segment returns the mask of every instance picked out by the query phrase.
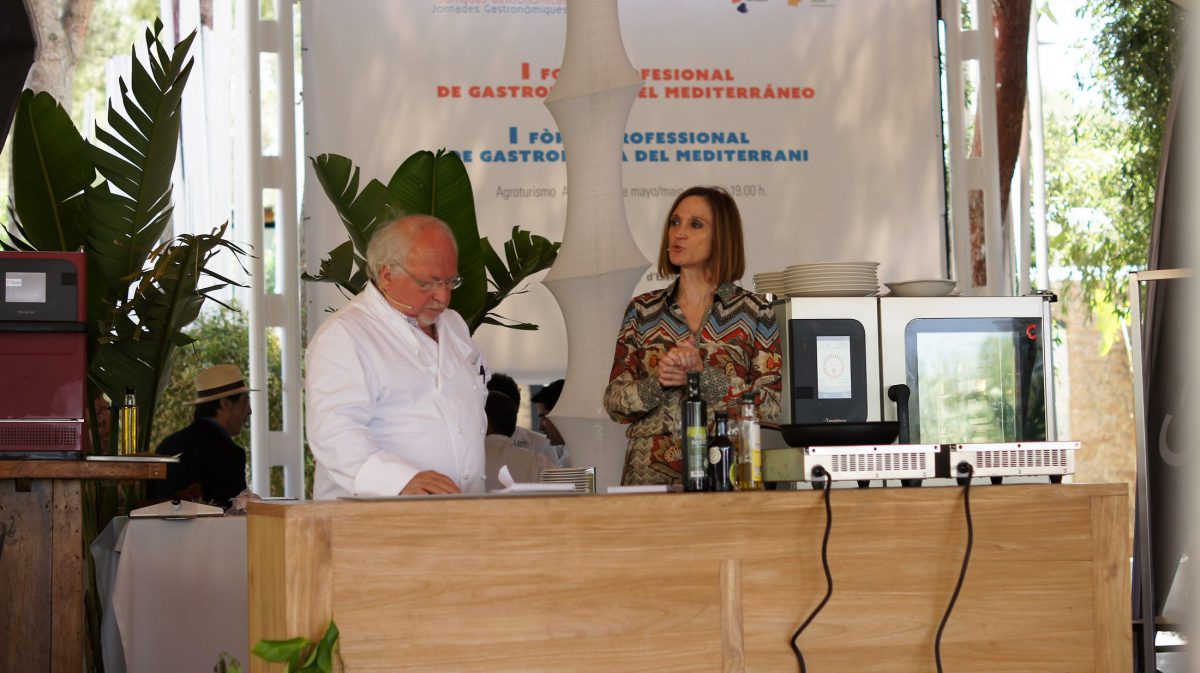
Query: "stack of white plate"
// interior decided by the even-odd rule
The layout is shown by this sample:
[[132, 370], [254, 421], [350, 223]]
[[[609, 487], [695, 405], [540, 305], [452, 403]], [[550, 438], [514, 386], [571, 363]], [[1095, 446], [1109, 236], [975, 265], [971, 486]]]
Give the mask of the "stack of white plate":
[[785, 291], [785, 283], [783, 277], [783, 272], [764, 272], [753, 275], [754, 291], [759, 294], [765, 294], [769, 293], [778, 296], [782, 296]]
[[784, 292], [788, 297], [808, 297], [867, 296], [876, 294], [879, 288], [878, 273], [879, 262], [870, 261], [855, 261], [802, 264], [790, 266], [783, 272]]

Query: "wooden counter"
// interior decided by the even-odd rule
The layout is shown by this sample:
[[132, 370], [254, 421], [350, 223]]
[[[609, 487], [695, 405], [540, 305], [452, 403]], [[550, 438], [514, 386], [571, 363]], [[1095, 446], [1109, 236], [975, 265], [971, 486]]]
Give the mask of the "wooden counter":
[[52, 673], [77, 673], [83, 669], [83, 622], [84, 552], [86, 545], [82, 535], [81, 480], [165, 479], [166, 467], [164, 463], [102, 462], [78, 460], [30, 459], [26, 460], [0, 460], [0, 671], [46, 671]]
[[[825, 515], [820, 491], [750, 493], [423, 499], [286, 504], [251, 503], [249, 525], [250, 644], [263, 638], [320, 637], [331, 616], [338, 622], [346, 671], [515, 672], [770, 672], [798, 670], [787, 640], [826, 592], [820, 554]], [[1127, 673], [1131, 664], [1127, 497], [1124, 485], [974, 486], [970, 495], [976, 541], [962, 594], [942, 639], [945, 670], [997, 673], [1034, 671]], [[961, 488], [834, 489], [829, 557], [834, 581], [833, 599], [799, 639], [809, 671], [912, 672], [934, 671], [933, 640], [961, 566], [966, 536]], [[251, 671], [284, 670], [253, 657]]]

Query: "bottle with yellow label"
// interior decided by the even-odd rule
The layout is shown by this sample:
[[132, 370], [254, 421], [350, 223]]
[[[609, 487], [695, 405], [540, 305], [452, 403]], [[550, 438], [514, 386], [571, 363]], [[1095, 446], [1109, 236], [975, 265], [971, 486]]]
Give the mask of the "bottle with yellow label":
[[760, 424], [757, 418], [753, 391], [746, 391], [742, 397], [737, 429], [738, 469], [737, 490], [763, 490], [761, 440]]
[[682, 434], [681, 445], [683, 456], [683, 483], [685, 492], [706, 491], [707, 454], [708, 444], [707, 415], [707, 405], [700, 395], [699, 372], [688, 372], [687, 377], [686, 395], [683, 400], [681, 407]]
[[124, 399], [121, 407], [119, 420], [120, 430], [119, 455], [131, 455], [137, 453], [138, 423], [138, 412], [135, 393], [133, 387], [126, 387]]

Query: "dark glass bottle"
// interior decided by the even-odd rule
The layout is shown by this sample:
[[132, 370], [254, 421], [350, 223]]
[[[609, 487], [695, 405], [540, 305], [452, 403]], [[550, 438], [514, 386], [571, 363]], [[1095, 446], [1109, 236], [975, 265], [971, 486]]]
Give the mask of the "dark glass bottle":
[[705, 401], [700, 396], [699, 372], [688, 372], [686, 391], [681, 410], [681, 448], [683, 455], [683, 478], [684, 490], [690, 492], [705, 490], [706, 480], [708, 435], [707, 428], [707, 410]]
[[733, 491], [735, 480], [734, 471], [736, 467], [733, 445], [729, 437], [728, 426], [728, 416], [726, 412], [715, 412], [715, 432], [708, 445], [709, 479], [710, 490], [717, 491]]

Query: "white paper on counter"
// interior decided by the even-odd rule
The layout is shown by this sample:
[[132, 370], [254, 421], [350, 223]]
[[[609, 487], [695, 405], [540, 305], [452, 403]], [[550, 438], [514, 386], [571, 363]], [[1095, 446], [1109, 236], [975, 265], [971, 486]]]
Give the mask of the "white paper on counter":
[[508, 468], [505, 464], [498, 472], [498, 480], [504, 488], [491, 491], [493, 493], [519, 493], [542, 492], [575, 492], [574, 484], [566, 483], [515, 483]]

